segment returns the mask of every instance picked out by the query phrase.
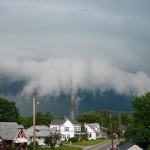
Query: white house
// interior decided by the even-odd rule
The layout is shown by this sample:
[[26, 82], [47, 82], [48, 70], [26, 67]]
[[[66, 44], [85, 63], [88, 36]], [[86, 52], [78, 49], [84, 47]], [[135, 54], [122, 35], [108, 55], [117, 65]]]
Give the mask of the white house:
[[88, 139], [90, 140], [94, 140], [100, 138], [102, 138], [102, 134], [103, 134], [101, 130], [100, 129], [100, 125], [97, 123], [84, 123], [85, 128], [87, 133], [88, 133]]
[[[39, 145], [45, 145], [44, 140], [45, 137], [49, 135], [50, 132], [49, 127], [40, 125], [41, 126], [35, 126], [36, 130], [35, 134], [36, 136], [36, 141], [37, 141]], [[33, 141], [33, 126], [27, 129], [26, 128], [27, 135], [28, 133], [29, 140], [28, 144]]]
[[81, 125], [75, 120], [71, 120], [70, 118], [70, 120], [66, 118], [65, 119], [53, 120], [50, 125], [50, 132], [57, 132], [61, 134], [61, 139], [62, 141], [67, 140], [72, 137], [74, 137], [78, 136], [81, 131]]

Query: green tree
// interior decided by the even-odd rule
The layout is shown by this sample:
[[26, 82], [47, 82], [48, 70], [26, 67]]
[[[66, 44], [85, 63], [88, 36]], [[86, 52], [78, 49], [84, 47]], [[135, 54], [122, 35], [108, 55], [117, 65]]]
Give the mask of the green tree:
[[23, 125], [25, 129], [26, 127], [26, 129], [32, 126], [33, 124], [33, 117], [31, 116], [19, 116], [19, 123]]
[[[36, 125], [44, 125], [49, 126], [49, 125], [54, 118], [49, 112], [44, 113], [46, 114], [39, 112], [37, 112], [36, 115]], [[21, 124], [26, 128], [28, 128], [32, 126], [33, 124], [33, 116], [20, 116], [19, 119], [19, 123]]]
[[98, 124], [102, 125], [102, 122], [105, 127], [109, 127], [109, 117], [108, 119], [107, 115], [109, 111], [107, 110], [104, 111], [100, 111], [92, 112], [87, 113], [79, 114], [76, 119], [77, 119], [78, 122], [85, 123], [83, 122], [90, 123], [100, 123]]
[[37, 112], [39, 113], [36, 113], [36, 125], [44, 125], [49, 126], [49, 125], [54, 118], [55, 117], [51, 115], [50, 112], [45, 112], [47, 113], [43, 114], [41, 112]]
[[141, 126], [141, 125], [145, 127], [145, 128], [149, 128], [150, 124], [150, 92], [147, 93], [141, 96], [137, 97], [135, 97], [135, 98], [132, 104], [133, 104], [133, 113], [134, 123], [137, 125]]
[[15, 104], [15, 102], [10, 102], [9, 100], [2, 98], [0, 98], [0, 121], [3, 122], [1, 121], [8, 122], [18, 122], [19, 115], [19, 111]]
[[135, 97], [134, 101], [132, 102], [133, 108], [133, 124], [129, 125], [125, 133], [126, 139], [129, 139], [140, 145], [144, 148], [148, 146], [150, 143], [150, 111], [150, 93], [148, 92], [143, 95]]
[[56, 133], [52, 134], [50, 136], [46, 136], [44, 140], [44, 143], [52, 147], [51, 148], [51, 149], [55, 149], [54, 148], [56, 144], [59, 139], [58, 134]]

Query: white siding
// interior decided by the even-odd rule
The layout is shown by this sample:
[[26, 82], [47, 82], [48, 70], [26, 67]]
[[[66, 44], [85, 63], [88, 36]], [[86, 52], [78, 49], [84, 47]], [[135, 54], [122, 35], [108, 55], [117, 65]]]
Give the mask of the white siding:
[[[52, 131], [53, 130], [57, 131], [55, 130], [57, 127], [58, 133], [60, 128], [60, 132], [62, 135], [62, 139], [60, 140], [65, 140], [66, 139], [67, 140], [72, 137], [74, 137], [74, 135], [76, 131], [82, 131], [81, 130], [81, 125], [76, 125], [72, 124], [72, 122], [68, 119], [67, 118], [64, 124], [59, 126], [60, 125], [50, 125], [50, 130]], [[76, 129], [76, 130], [75, 132], [75, 127]]]
[[89, 126], [85, 124], [85, 128], [87, 129], [88, 136], [89, 135], [88, 139], [91, 140], [93, 139], [94, 141], [96, 138], [96, 132], [89, 127]]

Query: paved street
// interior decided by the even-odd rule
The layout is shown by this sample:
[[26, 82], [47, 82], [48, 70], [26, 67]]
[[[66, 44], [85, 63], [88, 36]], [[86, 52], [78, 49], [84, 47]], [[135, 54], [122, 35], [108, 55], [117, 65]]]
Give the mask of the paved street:
[[[96, 144], [96, 145], [83, 148], [83, 150], [106, 150], [111, 147], [111, 139], [110, 141], [102, 142], [104, 143]], [[114, 145], [118, 144], [118, 140], [114, 140]]]
[[[72, 144], [72, 146], [74, 146], [82, 148], [84, 150], [106, 150], [111, 147], [111, 140], [107, 141], [91, 146], [86, 146], [76, 145]], [[117, 145], [119, 142], [119, 140], [115, 140], [113, 141], [114, 145]], [[70, 145], [68, 144], [63, 144], [66, 145]]]

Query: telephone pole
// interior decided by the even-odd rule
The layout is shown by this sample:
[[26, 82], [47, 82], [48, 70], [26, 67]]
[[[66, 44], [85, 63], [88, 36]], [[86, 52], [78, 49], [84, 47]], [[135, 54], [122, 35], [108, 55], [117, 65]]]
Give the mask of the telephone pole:
[[113, 145], [113, 134], [112, 121], [112, 112], [110, 112], [109, 115], [107, 114], [108, 117], [110, 122], [110, 126], [111, 136], [111, 149], [113, 150], [114, 145], [113, 147], [114, 143]]
[[119, 113], [119, 126], [120, 136], [120, 140], [121, 138], [121, 115]]
[[113, 134], [112, 121], [112, 113], [110, 111], [110, 123], [111, 135], [111, 145], [112, 145], [111, 149], [113, 150], [113, 146], [114, 148], [113, 143]]

